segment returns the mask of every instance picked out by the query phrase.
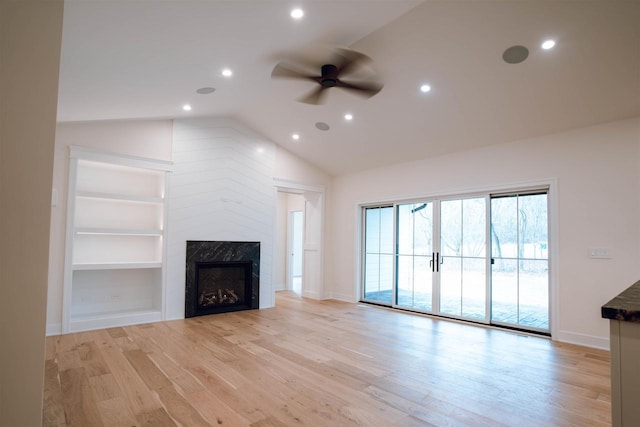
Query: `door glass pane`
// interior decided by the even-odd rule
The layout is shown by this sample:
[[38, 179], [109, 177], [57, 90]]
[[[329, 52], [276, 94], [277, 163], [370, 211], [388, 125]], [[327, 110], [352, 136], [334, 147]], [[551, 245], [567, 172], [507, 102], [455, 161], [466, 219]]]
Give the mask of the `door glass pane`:
[[440, 253], [444, 256], [458, 256], [462, 255], [462, 200], [441, 201], [441, 219], [440, 223], [441, 243]]
[[486, 320], [486, 288], [487, 284], [486, 275], [486, 202], [484, 198], [475, 198], [441, 201], [441, 264], [439, 268], [441, 272], [441, 293], [440, 309], [442, 313], [462, 317], [480, 320]]
[[527, 329], [549, 331], [548, 225], [547, 194], [512, 195], [491, 199], [491, 227], [493, 264], [492, 271], [492, 321], [511, 324]]
[[432, 274], [429, 262], [432, 256], [433, 220], [433, 203], [412, 203], [397, 206], [397, 238], [398, 242], [397, 269], [397, 305], [428, 311], [432, 311]]
[[495, 259], [492, 269], [492, 320], [500, 322], [518, 324], [518, 269], [517, 260], [507, 259]]
[[520, 236], [519, 257], [530, 259], [547, 259], [548, 226], [547, 215], [547, 194], [539, 194], [519, 197], [519, 232]]
[[376, 207], [365, 209], [364, 243], [365, 247], [364, 268], [364, 299], [367, 300], [391, 304], [392, 300], [393, 278], [393, 207]]
[[444, 264], [441, 266], [440, 281], [440, 312], [446, 314], [460, 316], [462, 309], [462, 259], [459, 257], [447, 257]]
[[464, 258], [462, 272], [462, 307], [461, 316], [469, 318], [483, 320], [485, 319], [486, 305], [486, 259], [474, 258]]
[[518, 323], [521, 325], [543, 329], [549, 329], [548, 300], [549, 302], [548, 288], [548, 260], [520, 260], [519, 283], [519, 319]]

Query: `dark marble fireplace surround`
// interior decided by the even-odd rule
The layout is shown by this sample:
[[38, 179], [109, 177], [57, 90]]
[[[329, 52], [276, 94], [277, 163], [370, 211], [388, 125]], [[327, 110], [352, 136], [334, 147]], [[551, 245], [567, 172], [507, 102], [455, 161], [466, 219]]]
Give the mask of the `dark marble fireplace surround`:
[[218, 313], [259, 308], [260, 242], [204, 241], [187, 241], [186, 250], [185, 318]]

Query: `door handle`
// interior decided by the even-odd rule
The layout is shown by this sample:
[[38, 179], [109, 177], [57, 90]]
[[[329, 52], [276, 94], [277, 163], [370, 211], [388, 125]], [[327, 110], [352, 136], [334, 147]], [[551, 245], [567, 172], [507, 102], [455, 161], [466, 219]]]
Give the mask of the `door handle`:
[[429, 262], [430, 269], [431, 269], [433, 273], [434, 271], [434, 260], [435, 252], [432, 252], [432, 257], [430, 261]]

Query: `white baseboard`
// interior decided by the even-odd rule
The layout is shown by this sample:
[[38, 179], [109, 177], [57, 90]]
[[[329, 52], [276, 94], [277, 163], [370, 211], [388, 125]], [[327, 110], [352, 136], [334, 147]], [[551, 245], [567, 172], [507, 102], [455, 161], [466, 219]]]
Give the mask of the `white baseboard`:
[[559, 331], [553, 338], [553, 340], [573, 344], [606, 350], [610, 350], [610, 343], [608, 338], [605, 338], [582, 334], [566, 331]]
[[306, 298], [310, 298], [313, 299], [318, 300], [322, 299], [317, 291], [311, 291], [305, 290], [302, 292], [302, 296]]
[[47, 324], [46, 327], [46, 336], [49, 336], [58, 335], [62, 334], [62, 330], [61, 323], [54, 323], [52, 324]]
[[358, 302], [356, 298], [352, 295], [339, 293], [329, 293], [327, 297], [327, 299], [333, 299], [346, 302], [352, 303], [356, 303]]

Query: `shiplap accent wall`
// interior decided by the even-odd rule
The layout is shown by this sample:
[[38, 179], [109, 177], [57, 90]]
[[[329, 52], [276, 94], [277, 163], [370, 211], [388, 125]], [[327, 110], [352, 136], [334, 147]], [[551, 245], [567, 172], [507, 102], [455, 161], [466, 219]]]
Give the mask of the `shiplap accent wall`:
[[275, 163], [275, 144], [254, 134], [236, 122], [227, 119], [207, 118], [175, 120], [173, 130], [173, 151], [174, 171], [169, 177], [166, 276], [167, 280], [166, 319], [184, 318], [186, 240], [234, 241], [259, 241], [261, 245], [260, 274], [260, 308], [272, 307], [274, 303], [273, 278], [274, 236], [277, 199], [273, 183]]

